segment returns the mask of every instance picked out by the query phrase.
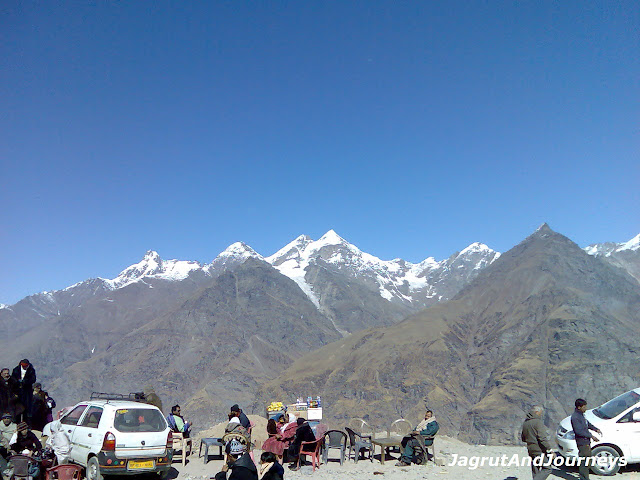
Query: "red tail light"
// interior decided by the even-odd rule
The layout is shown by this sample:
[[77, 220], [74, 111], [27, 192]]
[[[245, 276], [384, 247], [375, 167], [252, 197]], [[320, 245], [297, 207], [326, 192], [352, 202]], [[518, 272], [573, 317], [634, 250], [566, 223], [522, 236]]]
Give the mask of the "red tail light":
[[172, 433], [170, 430], [167, 437], [166, 449], [172, 449], [173, 447], [173, 438]]
[[104, 451], [115, 451], [116, 445], [116, 438], [114, 434], [108, 431], [105, 435], [103, 442], [102, 449]]

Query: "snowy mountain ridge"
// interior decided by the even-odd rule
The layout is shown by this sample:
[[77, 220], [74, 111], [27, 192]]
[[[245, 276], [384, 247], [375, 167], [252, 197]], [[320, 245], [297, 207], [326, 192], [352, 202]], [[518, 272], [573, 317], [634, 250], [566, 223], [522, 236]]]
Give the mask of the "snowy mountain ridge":
[[608, 257], [614, 254], [625, 251], [636, 251], [640, 250], [640, 233], [626, 242], [617, 243], [609, 242], [589, 245], [588, 247], [584, 248], [585, 252], [591, 255]]
[[[270, 256], [264, 257], [243, 242], [235, 242], [219, 254], [211, 263], [205, 264], [195, 261], [170, 259], [164, 261], [157, 252], [152, 250], [147, 251], [140, 262], [130, 265], [112, 279], [101, 278], [84, 280], [59, 291], [72, 293], [78, 287], [92, 283], [92, 288], [120, 289], [137, 282], [142, 282], [146, 279], [160, 279], [174, 282], [183, 280], [198, 272], [210, 277], [216, 272], [244, 262], [251, 257], [266, 261], [286, 276], [295, 281], [316, 306], [320, 307], [321, 302], [307, 274], [310, 266], [321, 266], [362, 281], [378, 291], [379, 295], [389, 301], [411, 304], [418, 298], [425, 298], [432, 301], [449, 298], [453, 290], [443, 293], [443, 285], [451, 283], [453, 277], [459, 276], [459, 281], [467, 281], [471, 278], [465, 273], [470, 270], [478, 272], [498, 258], [500, 253], [479, 242], [472, 243], [461, 251], [444, 260], [438, 261], [432, 256], [418, 263], [413, 263], [400, 259], [384, 260], [363, 251], [340, 236], [333, 230], [329, 230], [316, 241], [306, 235], [301, 235]], [[591, 245], [583, 249], [589, 255], [609, 257], [622, 253], [636, 254], [640, 249], [640, 233], [628, 241], [619, 243], [609, 242]], [[45, 291], [29, 297], [39, 297], [38, 302], [50, 303], [56, 291]], [[10, 305], [0, 304], [0, 309], [10, 309]]]

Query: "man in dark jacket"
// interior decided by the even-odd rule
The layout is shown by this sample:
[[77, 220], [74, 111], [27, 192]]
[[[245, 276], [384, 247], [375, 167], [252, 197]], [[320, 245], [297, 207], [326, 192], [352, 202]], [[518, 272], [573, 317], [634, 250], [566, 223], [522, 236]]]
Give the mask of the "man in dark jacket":
[[294, 460], [289, 466], [290, 469], [297, 470], [297, 460], [299, 455], [302, 442], [312, 442], [316, 440], [315, 436], [311, 427], [307, 421], [303, 418], [298, 418], [296, 421], [298, 426], [293, 440], [289, 447], [287, 456]]
[[32, 407], [33, 385], [36, 381], [36, 372], [34, 368], [30, 363], [28, 359], [24, 359], [13, 369], [12, 376], [18, 383], [18, 393], [20, 401], [25, 409], [24, 414], [26, 417], [30, 417]]
[[[228, 455], [228, 463], [224, 463], [222, 470], [215, 475], [214, 480], [258, 480], [258, 476], [257, 469], [249, 454], [246, 450], [246, 446], [239, 442], [232, 440], [226, 445], [225, 450]], [[228, 469], [231, 469], [231, 474], [227, 475]]]
[[239, 416], [240, 423], [245, 429], [249, 429], [250, 427], [250, 422], [248, 418], [240, 408], [238, 404], [234, 404], [231, 408], [231, 412], [235, 412], [239, 413], [238, 418]]
[[[550, 458], [549, 456], [553, 455], [553, 447], [550, 438], [549, 432], [542, 419], [543, 407], [539, 406], [532, 407], [523, 424], [521, 436], [522, 441], [526, 443], [529, 455], [532, 460], [531, 467], [533, 476], [533, 480], [544, 480], [549, 476], [552, 471], [550, 467], [543, 465], [549, 462]], [[543, 458], [534, 461], [538, 456]]]
[[589, 480], [589, 473], [590, 467], [587, 462], [592, 454], [590, 445], [592, 438], [596, 443], [599, 439], [588, 431], [593, 430], [602, 436], [602, 432], [594, 426], [585, 418], [584, 414], [587, 409], [587, 401], [579, 397], [575, 402], [575, 410], [571, 417], [571, 423], [578, 449], [579, 461], [579, 472], [581, 480]]

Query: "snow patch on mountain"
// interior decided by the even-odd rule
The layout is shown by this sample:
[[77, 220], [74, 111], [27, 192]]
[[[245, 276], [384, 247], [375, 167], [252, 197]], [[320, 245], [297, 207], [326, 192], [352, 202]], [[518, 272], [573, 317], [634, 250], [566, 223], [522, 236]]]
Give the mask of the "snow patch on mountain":
[[635, 251], [640, 250], [640, 233], [626, 242], [616, 243], [608, 242], [590, 245], [584, 248], [584, 251], [589, 254], [595, 256], [605, 256], [607, 257], [622, 251]]
[[[429, 281], [430, 273], [439, 270], [446, 270], [451, 259], [440, 262], [430, 257], [416, 264], [397, 259], [386, 261], [361, 250], [341, 237], [334, 230], [330, 230], [315, 242], [307, 236], [301, 235], [271, 256], [264, 258], [283, 274], [294, 280], [316, 305], [320, 304], [318, 297], [305, 277], [309, 265], [325, 263], [356, 278], [375, 282], [380, 295], [388, 301], [414, 302], [414, 293], [431, 298], [437, 295], [437, 289]], [[464, 263], [475, 262], [474, 268], [480, 269], [497, 259], [499, 254], [482, 243], [474, 243], [458, 254], [456, 259], [462, 268], [467, 267]]]
[[119, 289], [147, 277], [163, 279], [173, 281], [185, 279], [190, 273], [203, 267], [197, 262], [192, 261], [168, 260], [162, 260], [157, 252], [150, 250], [145, 255], [141, 261], [128, 267], [124, 270], [114, 279], [103, 279], [106, 285], [113, 289]]

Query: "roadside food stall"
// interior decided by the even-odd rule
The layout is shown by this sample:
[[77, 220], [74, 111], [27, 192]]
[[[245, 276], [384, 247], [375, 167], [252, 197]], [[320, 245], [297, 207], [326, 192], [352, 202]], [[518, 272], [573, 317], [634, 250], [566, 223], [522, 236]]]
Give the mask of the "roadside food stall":
[[323, 417], [323, 410], [320, 395], [313, 400], [312, 397], [307, 397], [306, 401], [301, 397], [297, 399], [296, 403], [285, 405], [279, 401], [270, 403], [266, 408], [266, 415], [268, 419], [275, 418], [280, 414], [291, 413], [299, 418], [301, 417], [311, 421], [321, 421]]

